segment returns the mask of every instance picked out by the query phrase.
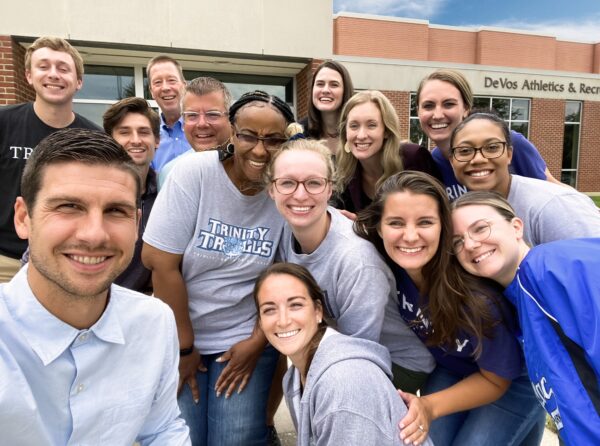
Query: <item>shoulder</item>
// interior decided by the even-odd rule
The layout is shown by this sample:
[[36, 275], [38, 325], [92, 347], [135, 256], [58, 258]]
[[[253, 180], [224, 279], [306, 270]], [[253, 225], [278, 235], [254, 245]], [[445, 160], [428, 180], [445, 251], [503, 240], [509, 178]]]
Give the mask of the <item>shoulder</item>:
[[374, 245], [356, 234], [353, 228], [353, 222], [340, 213], [339, 210], [330, 207], [328, 210], [332, 217], [332, 221], [330, 229], [332, 246], [330, 247], [337, 251], [346, 253], [350, 256], [344, 259], [362, 265], [371, 264], [381, 266], [384, 262]]
[[12, 121], [26, 117], [29, 113], [33, 111], [33, 103], [29, 102], [24, 103], [4, 106], [0, 107], [0, 122], [7, 122]]
[[126, 320], [133, 325], [142, 324], [149, 327], [153, 326], [155, 330], [156, 326], [151, 325], [158, 323], [170, 325], [173, 320], [173, 313], [169, 306], [156, 297], [150, 296], [113, 284], [110, 289], [111, 293], [110, 298], [112, 305], [113, 303], [119, 315], [124, 316], [120, 319]]
[[103, 129], [95, 123], [88, 119], [77, 113], [75, 113], [75, 118], [74, 122], [68, 127], [75, 128], [81, 128], [93, 130], [103, 131]]

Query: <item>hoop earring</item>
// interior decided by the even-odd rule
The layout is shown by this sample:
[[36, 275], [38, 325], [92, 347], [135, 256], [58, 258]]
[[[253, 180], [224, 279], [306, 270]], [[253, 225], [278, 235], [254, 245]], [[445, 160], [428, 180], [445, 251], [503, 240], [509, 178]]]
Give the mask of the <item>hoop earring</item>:
[[234, 153], [234, 144], [232, 143], [228, 143], [225, 148], [225, 152], [230, 155], [233, 155]]
[[351, 153], [351, 149], [349, 145], [348, 140], [344, 145], [344, 151], [349, 154]]

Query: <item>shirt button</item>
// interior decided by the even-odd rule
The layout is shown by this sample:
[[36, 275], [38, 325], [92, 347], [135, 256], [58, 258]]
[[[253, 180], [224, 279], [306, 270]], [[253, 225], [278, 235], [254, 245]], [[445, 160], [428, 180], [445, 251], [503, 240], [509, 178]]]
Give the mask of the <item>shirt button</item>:
[[87, 339], [89, 335], [87, 334], [89, 333], [84, 333], [79, 336], [79, 341], [81, 342], [85, 342]]
[[84, 384], [79, 384], [77, 387], [77, 393], [79, 393], [83, 391], [85, 387]]

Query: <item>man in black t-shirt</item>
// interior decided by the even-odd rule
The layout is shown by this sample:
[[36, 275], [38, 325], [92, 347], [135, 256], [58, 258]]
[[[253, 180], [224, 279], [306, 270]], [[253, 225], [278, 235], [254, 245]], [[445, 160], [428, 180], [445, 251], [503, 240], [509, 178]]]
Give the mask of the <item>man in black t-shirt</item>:
[[28, 83], [34, 88], [36, 95], [35, 102], [0, 107], [0, 196], [0, 282], [7, 282], [20, 268], [20, 259], [27, 246], [27, 241], [19, 239], [14, 229], [14, 206], [16, 198], [20, 195], [20, 185], [22, 173], [27, 159], [40, 141], [45, 137], [62, 128], [84, 128], [102, 130], [93, 123], [73, 112], [73, 96], [81, 88], [83, 79], [83, 61], [78, 51], [63, 39], [56, 37], [39, 37], [27, 50], [25, 57], [25, 75]]

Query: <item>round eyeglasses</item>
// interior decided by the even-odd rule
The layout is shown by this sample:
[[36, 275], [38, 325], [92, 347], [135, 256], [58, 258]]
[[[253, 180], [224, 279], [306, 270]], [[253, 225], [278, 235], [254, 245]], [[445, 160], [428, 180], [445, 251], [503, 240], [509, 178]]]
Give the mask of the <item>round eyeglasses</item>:
[[476, 242], [482, 242], [489, 238], [491, 234], [491, 228], [492, 222], [485, 220], [478, 220], [471, 225], [463, 235], [453, 237], [452, 242], [452, 247], [454, 254], [458, 254], [463, 250], [465, 242], [465, 236]]
[[290, 195], [295, 192], [300, 184], [302, 184], [305, 190], [310, 194], [314, 195], [322, 193], [325, 190], [327, 185], [330, 181], [325, 178], [315, 177], [300, 181], [288, 178], [278, 178], [273, 180], [272, 182], [278, 192], [284, 195]]
[[455, 147], [451, 148], [451, 153], [455, 160], [461, 162], [468, 162], [472, 160], [477, 152], [480, 152], [483, 157], [487, 159], [492, 159], [500, 157], [505, 151], [507, 144], [506, 142], [491, 142], [480, 147]]
[[262, 137], [250, 134], [244, 133], [236, 133], [236, 136], [241, 145], [250, 148], [254, 147], [261, 141], [266, 149], [271, 151], [278, 150], [283, 143], [287, 141], [287, 139], [282, 137]]

